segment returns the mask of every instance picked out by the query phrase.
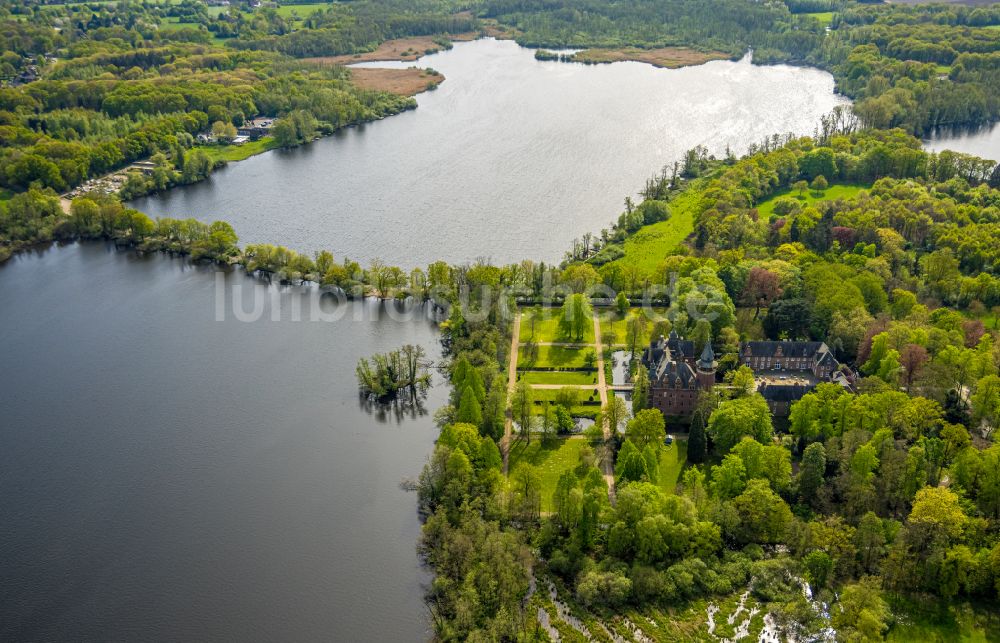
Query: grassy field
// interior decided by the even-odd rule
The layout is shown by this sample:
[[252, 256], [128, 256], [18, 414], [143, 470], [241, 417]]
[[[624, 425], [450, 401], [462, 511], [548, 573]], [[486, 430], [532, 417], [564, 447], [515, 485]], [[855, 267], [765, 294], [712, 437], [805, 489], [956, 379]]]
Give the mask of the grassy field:
[[896, 622], [889, 631], [886, 639], [893, 642], [916, 641], [927, 643], [976, 643], [1000, 640], [1000, 613], [995, 609], [995, 605], [960, 603], [950, 603], [935, 600], [921, 601], [887, 598], [896, 618]]
[[659, 462], [659, 487], [666, 493], [673, 494], [680, 479], [686, 461], [687, 451], [687, 440], [675, 440], [672, 444], [661, 447]]
[[539, 468], [542, 482], [542, 512], [552, 512], [552, 498], [559, 478], [563, 472], [571, 470], [579, 464], [581, 450], [588, 446], [587, 440], [581, 437], [560, 438], [550, 447], [543, 447], [540, 439], [533, 439], [530, 445], [525, 445], [523, 441], [518, 441], [513, 447], [510, 454], [510, 471], [520, 462], [526, 462]]
[[[596, 389], [578, 389], [574, 391], [577, 395], [577, 402], [569, 408], [570, 415], [577, 418], [593, 418], [600, 410], [600, 399]], [[544, 405], [545, 401], [554, 402], [560, 393], [559, 389], [534, 389], [533, 394], [535, 402], [534, 413], [540, 416], [544, 411]]]
[[[593, 389], [577, 389], [578, 400], [578, 404], [586, 404], [590, 403], [599, 405], [599, 395], [595, 386]], [[547, 400], [554, 401], [559, 393], [559, 389], [534, 389], [533, 391], [535, 402], [541, 402]]]
[[285, 18], [291, 17], [293, 13], [301, 20], [311, 15], [316, 10], [332, 6], [332, 3], [326, 2], [319, 3], [297, 4], [290, 4], [277, 7], [276, 12], [281, 16]]
[[206, 152], [211, 160], [215, 162], [222, 161], [233, 162], [243, 160], [251, 156], [262, 153], [275, 148], [276, 146], [272, 137], [264, 137], [256, 141], [250, 141], [241, 145], [213, 145], [199, 146], [199, 148]]
[[813, 18], [820, 22], [821, 25], [825, 26], [829, 26], [832, 22], [834, 12], [816, 12], [814, 13], [805, 13], [800, 15], [808, 16]]
[[175, 30], [187, 27], [197, 29], [201, 26], [197, 23], [183, 23], [179, 22], [180, 18], [178, 17], [166, 17], [160, 25], [159, 29], [166, 30]]
[[570, 369], [591, 367], [595, 364], [588, 364], [586, 355], [594, 353], [594, 348], [587, 348], [583, 349], [557, 346], [537, 346], [537, 357], [530, 359], [523, 348], [519, 351], [518, 360], [518, 368], [527, 370], [531, 368], [566, 368]]
[[685, 240], [694, 231], [694, 219], [702, 194], [698, 187], [702, 184], [697, 180], [687, 189], [678, 194], [669, 204], [671, 215], [668, 220], [643, 227], [625, 241], [623, 245], [624, 256], [614, 262], [620, 265], [632, 265], [643, 271], [650, 272], [656, 269], [666, 256]]
[[[612, 332], [614, 339], [614, 344], [620, 347], [626, 345], [628, 338], [628, 323], [633, 317], [642, 316], [645, 321], [643, 339], [648, 342], [648, 335], [653, 325], [652, 321], [645, 317], [645, 312], [639, 308], [632, 308], [627, 312], [625, 317], [620, 316], [617, 311], [607, 310], [602, 312], [600, 319], [602, 337]], [[658, 308], [652, 308], [652, 314], [666, 317], [666, 309]]]
[[776, 193], [770, 198], [758, 204], [757, 209], [760, 216], [765, 219], [769, 218], [774, 212], [775, 202], [782, 197], [786, 197], [798, 200], [804, 206], [811, 205], [819, 201], [851, 198], [856, 195], [863, 189], [870, 187], [865, 185], [832, 185], [817, 196], [809, 189], [801, 196], [791, 190], [784, 190]]
[[584, 372], [580, 371], [525, 371], [520, 374], [520, 380], [532, 384], [586, 385], [596, 385], [597, 381], [597, 371]]
[[531, 341], [539, 343], [554, 342], [563, 342], [591, 344], [595, 341], [592, 323], [588, 323], [580, 339], [570, 336], [560, 326], [561, 309], [548, 308], [539, 310], [527, 309], [522, 310], [522, 316], [520, 328], [520, 342], [527, 342]]

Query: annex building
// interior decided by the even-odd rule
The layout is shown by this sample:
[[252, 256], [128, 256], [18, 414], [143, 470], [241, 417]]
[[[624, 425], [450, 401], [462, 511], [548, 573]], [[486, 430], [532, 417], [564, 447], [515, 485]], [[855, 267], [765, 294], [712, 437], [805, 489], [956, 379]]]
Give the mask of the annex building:
[[[822, 382], [837, 382], [849, 388], [849, 382], [829, 347], [824, 342], [794, 341], [752, 341], [740, 343], [739, 361], [753, 370], [758, 389], [775, 416], [787, 416], [792, 403], [800, 398]], [[644, 351], [642, 357], [642, 366], [648, 369], [650, 384], [650, 404], [669, 417], [689, 417], [694, 410], [700, 392], [715, 386], [717, 367], [714, 352], [709, 342], [697, 356], [694, 342], [679, 337], [672, 331], [669, 337], [654, 339]]]

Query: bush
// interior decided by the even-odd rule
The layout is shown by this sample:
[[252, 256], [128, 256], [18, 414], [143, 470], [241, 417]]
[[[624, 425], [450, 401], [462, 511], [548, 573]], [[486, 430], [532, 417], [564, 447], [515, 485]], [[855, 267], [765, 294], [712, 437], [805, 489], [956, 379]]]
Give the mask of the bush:
[[624, 604], [628, 599], [632, 590], [632, 581], [620, 572], [609, 572], [591, 571], [582, 575], [577, 585], [577, 596], [586, 606], [599, 605], [614, 607]]

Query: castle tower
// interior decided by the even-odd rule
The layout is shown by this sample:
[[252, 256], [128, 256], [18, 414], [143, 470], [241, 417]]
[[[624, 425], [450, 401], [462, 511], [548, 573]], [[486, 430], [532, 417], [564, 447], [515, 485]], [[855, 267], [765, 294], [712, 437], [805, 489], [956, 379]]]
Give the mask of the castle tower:
[[712, 388], [715, 383], [716, 375], [716, 363], [711, 341], [707, 341], [701, 355], [697, 362], [696, 374], [699, 386], [699, 388], [707, 390]]

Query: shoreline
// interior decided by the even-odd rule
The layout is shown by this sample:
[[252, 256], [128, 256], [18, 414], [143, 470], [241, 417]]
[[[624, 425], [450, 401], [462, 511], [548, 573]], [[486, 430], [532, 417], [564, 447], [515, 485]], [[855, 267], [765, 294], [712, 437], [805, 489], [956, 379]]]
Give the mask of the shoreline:
[[[587, 64], [608, 64], [616, 62], [636, 62], [663, 69], [675, 69], [698, 66], [715, 61], [733, 59], [729, 55], [719, 52], [702, 52], [686, 47], [666, 47], [651, 49], [632, 47], [610, 48], [587, 48], [566, 56], [538, 47], [522, 45], [516, 42], [516, 33], [498, 30], [497, 26], [487, 24], [480, 32], [394, 39], [383, 42], [375, 51], [358, 54], [302, 58], [297, 60], [322, 65], [343, 65], [351, 71], [353, 84], [359, 88], [392, 93], [412, 98], [422, 93], [436, 89], [447, 77], [433, 69], [414, 66], [402, 69], [387, 67], [350, 67], [354, 64], [365, 62], [413, 62], [425, 56], [451, 49], [454, 42], [471, 42], [486, 38], [514, 41], [522, 49], [533, 50], [539, 60], [554, 60]], [[234, 154], [237, 158], [225, 159], [226, 164], [239, 162], [276, 149], [272, 144], [245, 154]], [[425, 51], [415, 51], [414, 46], [429, 45]], [[61, 203], [65, 212], [69, 214], [69, 202]], [[539, 51], [551, 54], [552, 58], [538, 56]], [[182, 186], [170, 186], [165, 192]]]
[[674, 69], [699, 65], [718, 60], [732, 60], [733, 56], [717, 51], [704, 52], [686, 47], [665, 47], [650, 49], [643, 49], [635, 47], [599, 48], [584, 48], [574, 53], [563, 55], [540, 48], [536, 49], [536, 57], [542, 60], [556, 60], [563, 62], [590, 64], [607, 64], [617, 62], [635, 62], [647, 64], [657, 68]]
[[378, 91], [385, 91], [403, 96], [412, 97], [422, 93], [436, 89], [440, 84], [446, 80], [445, 76], [433, 69], [412, 67], [404, 69], [385, 68], [351, 67], [351, 81], [356, 87]]
[[406, 62], [415, 61], [424, 56], [450, 49], [454, 42], [466, 42], [478, 39], [483, 36], [482, 32], [466, 32], [458, 34], [444, 34], [433, 36], [423, 36], [392, 39], [384, 41], [374, 51], [351, 54], [343, 54], [331, 56], [321, 56], [301, 58], [303, 62], [320, 64], [347, 65], [364, 62]]

